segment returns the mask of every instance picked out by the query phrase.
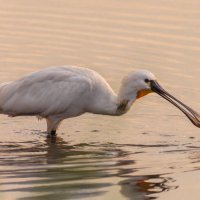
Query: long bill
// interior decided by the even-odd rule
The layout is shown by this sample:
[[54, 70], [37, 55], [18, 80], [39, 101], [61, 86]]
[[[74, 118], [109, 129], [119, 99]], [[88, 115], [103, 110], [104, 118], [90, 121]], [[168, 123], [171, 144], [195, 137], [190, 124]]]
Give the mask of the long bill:
[[200, 128], [200, 115], [192, 109], [183, 103], [179, 100], [174, 97], [166, 91], [159, 85], [157, 81], [151, 81], [151, 89], [154, 93], [155, 92], [161, 96], [174, 105], [182, 111], [189, 119], [193, 124], [199, 128]]

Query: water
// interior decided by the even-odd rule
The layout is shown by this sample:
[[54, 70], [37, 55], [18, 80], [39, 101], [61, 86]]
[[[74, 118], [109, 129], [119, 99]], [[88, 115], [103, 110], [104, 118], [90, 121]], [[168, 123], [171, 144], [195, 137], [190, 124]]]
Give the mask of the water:
[[[151, 94], [135, 103], [131, 111], [122, 117], [99, 116], [88, 114], [73, 119], [65, 120], [59, 129], [57, 138], [52, 140], [45, 137], [45, 122], [29, 117], [9, 118], [5, 116], [0, 116], [0, 198], [4, 200], [69, 199], [120, 199], [142, 200], [147, 199], [187, 199], [196, 200], [200, 198], [199, 186], [200, 178], [200, 147], [199, 130], [190, 123], [179, 111], [155, 94]], [[12, 2], [0, 1], [0, 26], [0, 82], [14, 80], [30, 72], [52, 66], [67, 64], [88, 67], [97, 71], [104, 76], [113, 88], [117, 92], [122, 77], [131, 71], [138, 69], [148, 69], [154, 73], [163, 87], [192, 107], [200, 111], [199, 67], [200, 37], [200, 19], [199, 2], [182, 0], [168, 1], [157, 0], [147, 1], [122, 0], [80, 1], [24, 1]]]

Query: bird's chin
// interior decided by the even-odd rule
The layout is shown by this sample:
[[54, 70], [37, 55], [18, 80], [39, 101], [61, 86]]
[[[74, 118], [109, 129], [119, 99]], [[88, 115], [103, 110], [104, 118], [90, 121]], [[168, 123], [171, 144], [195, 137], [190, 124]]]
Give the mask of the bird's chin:
[[150, 89], [144, 89], [137, 92], [137, 99], [138, 99], [152, 92], [152, 90]]
[[194, 125], [200, 128], [200, 115], [192, 109], [170, 94], [159, 85], [157, 81], [151, 81], [151, 89], [154, 93], [155, 92], [164, 98], [175, 106], [183, 112], [189, 119]]

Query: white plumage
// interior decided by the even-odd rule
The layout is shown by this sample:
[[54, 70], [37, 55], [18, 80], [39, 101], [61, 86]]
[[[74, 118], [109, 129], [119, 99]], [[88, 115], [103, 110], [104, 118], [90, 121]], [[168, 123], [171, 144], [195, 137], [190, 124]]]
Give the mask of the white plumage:
[[60, 67], [53, 67], [32, 73], [16, 81], [0, 84], [0, 113], [15, 117], [24, 115], [37, 116], [47, 119], [47, 133], [55, 134], [59, 124], [63, 119], [78, 116], [86, 112], [89, 112], [97, 114], [120, 115], [125, 113], [136, 99], [145, 95], [151, 91], [150, 81], [155, 81], [154, 75], [150, 72], [143, 70], [130, 74], [124, 78], [118, 95], [115, 94], [104, 78], [94, 71], [86, 68], [69, 66], [64, 66]]

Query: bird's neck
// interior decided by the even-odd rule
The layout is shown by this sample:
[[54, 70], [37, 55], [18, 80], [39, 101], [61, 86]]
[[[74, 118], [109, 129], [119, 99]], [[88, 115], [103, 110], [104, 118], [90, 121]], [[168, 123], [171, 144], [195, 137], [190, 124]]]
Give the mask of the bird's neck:
[[134, 102], [136, 100], [134, 99], [130, 99], [118, 97], [118, 103], [116, 111], [116, 115], [122, 115], [129, 111], [129, 110]]
[[93, 108], [93, 104], [89, 104], [88, 108], [89, 108], [87, 112], [90, 112], [95, 114], [99, 114], [117, 116], [122, 115], [126, 113], [129, 110], [136, 98], [132, 97], [133, 98], [130, 98], [119, 93], [119, 95], [117, 95], [113, 92], [112, 94], [110, 93], [102, 98], [99, 98], [99, 102], [98, 100], [97, 102], [95, 97], [95, 105]]
[[117, 97], [117, 103], [118, 101], [117, 105], [118, 104], [117, 106], [116, 115], [120, 115], [124, 114], [130, 109], [132, 105], [135, 102], [137, 95], [136, 91], [134, 94], [133, 92], [128, 90], [127, 88], [122, 85], [119, 91], [119, 93]]
[[[95, 96], [93, 105], [91, 102], [88, 106], [88, 110], [87, 111], [92, 113], [99, 114], [117, 116], [122, 115], [126, 113], [129, 110], [136, 99], [137, 94], [135, 93], [133, 93], [133, 91], [128, 89], [122, 84], [118, 95], [116, 95], [114, 91], [110, 88], [104, 93], [99, 96]], [[98, 101], [96, 100], [98, 97]]]

